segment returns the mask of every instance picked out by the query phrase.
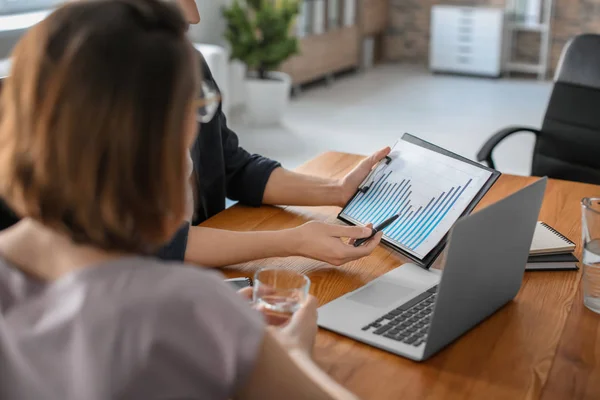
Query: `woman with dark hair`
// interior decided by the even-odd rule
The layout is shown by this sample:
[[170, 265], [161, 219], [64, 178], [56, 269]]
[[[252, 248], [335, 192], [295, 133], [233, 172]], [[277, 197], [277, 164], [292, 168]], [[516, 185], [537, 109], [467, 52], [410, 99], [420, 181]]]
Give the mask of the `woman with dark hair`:
[[[342, 206], [355, 194], [358, 186], [376, 163], [389, 153], [389, 148], [382, 149], [363, 161], [349, 174], [339, 179], [328, 179], [296, 173], [285, 169], [277, 162], [256, 154], [251, 154], [239, 146], [237, 135], [227, 126], [226, 118], [219, 107], [213, 120], [201, 124], [201, 134], [191, 148], [191, 157], [194, 172], [191, 181], [195, 198], [193, 212], [188, 222], [182, 226], [168, 246], [162, 249], [159, 255], [164, 258], [184, 260], [205, 266], [219, 267], [268, 257], [303, 256], [338, 265], [363, 257], [371, 253], [379, 243], [380, 235], [362, 247], [353, 247], [339, 237], [357, 238], [368, 237], [371, 233], [371, 229], [343, 226], [319, 222], [310, 222], [296, 228], [276, 231], [238, 232], [196, 226], [224, 209], [226, 197], [251, 206], [258, 206], [262, 204], [282, 205], [317, 206], [327, 205]], [[201, 21], [195, 0], [176, 0], [184, 12], [189, 23], [195, 24]], [[214, 83], [208, 66], [204, 62], [202, 69], [206, 79]]]
[[282, 329], [266, 327], [260, 314], [249, 307], [215, 272], [161, 261], [151, 256], [170, 239], [185, 218], [189, 172], [185, 157], [197, 134], [197, 117], [207, 121], [215, 111], [214, 97], [198, 75], [198, 57], [185, 35], [187, 25], [177, 8], [157, 0], [115, 0], [71, 3], [59, 9], [25, 35], [15, 49], [12, 73], [5, 83], [0, 102], [0, 194], [22, 220], [0, 234], [0, 398], [4, 400], [55, 399], [338, 399], [354, 397], [316, 367], [310, 356], [316, 332], [316, 301], [311, 297]]

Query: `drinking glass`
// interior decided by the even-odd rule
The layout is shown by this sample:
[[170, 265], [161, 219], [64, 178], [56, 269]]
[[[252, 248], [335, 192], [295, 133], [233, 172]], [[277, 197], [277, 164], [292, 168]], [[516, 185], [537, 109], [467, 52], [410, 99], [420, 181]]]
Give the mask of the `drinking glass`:
[[583, 255], [583, 276], [582, 281], [585, 306], [596, 313], [600, 313], [600, 198], [584, 198], [582, 201], [582, 219]]
[[300, 308], [307, 298], [310, 285], [310, 281], [308, 277], [300, 273], [293, 271], [280, 268], [269, 268], [271, 267], [258, 270], [254, 277], [253, 302], [258, 309], [262, 311], [266, 318], [268, 323], [272, 325], [282, 325], [286, 324], [294, 313]]

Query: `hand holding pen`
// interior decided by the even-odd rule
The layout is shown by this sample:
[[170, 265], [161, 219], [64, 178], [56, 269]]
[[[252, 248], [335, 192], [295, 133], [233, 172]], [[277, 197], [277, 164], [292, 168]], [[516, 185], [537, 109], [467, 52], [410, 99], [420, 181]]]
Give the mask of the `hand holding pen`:
[[371, 235], [365, 238], [358, 239], [353, 243], [354, 247], [358, 247], [365, 243], [374, 237], [377, 233], [381, 232], [399, 218], [399, 214], [396, 214], [387, 219], [380, 224], [374, 228], [372, 228], [372, 232]]

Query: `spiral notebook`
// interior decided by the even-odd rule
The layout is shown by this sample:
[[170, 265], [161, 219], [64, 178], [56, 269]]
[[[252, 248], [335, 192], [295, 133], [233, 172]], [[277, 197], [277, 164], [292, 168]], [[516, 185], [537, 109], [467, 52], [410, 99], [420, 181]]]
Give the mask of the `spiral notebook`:
[[543, 222], [538, 222], [535, 231], [530, 251], [530, 255], [543, 255], [567, 253], [574, 251], [576, 246], [576, 244], [555, 229]]

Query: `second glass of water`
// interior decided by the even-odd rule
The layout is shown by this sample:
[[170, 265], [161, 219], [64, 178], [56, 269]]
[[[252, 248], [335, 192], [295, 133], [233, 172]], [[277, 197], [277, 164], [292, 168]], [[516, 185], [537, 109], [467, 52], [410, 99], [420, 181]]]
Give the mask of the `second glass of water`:
[[583, 250], [583, 274], [582, 281], [585, 306], [596, 313], [600, 313], [600, 198], [584, 198], [582, 201], [582, 236], [584, 249]]
[[253, 300], [256, 307], [263, 312], [266, 317], [268, 323], [272, 325], [283, 325], [287, 323], [291, 317], [302, 305], [306, 300], [308, 296], [310, 285], [310, 281], [308, 277], [298, 272], [293, 271], [280, 268], [272, 268], [264, 268], [256, 272], [254, 279]]

